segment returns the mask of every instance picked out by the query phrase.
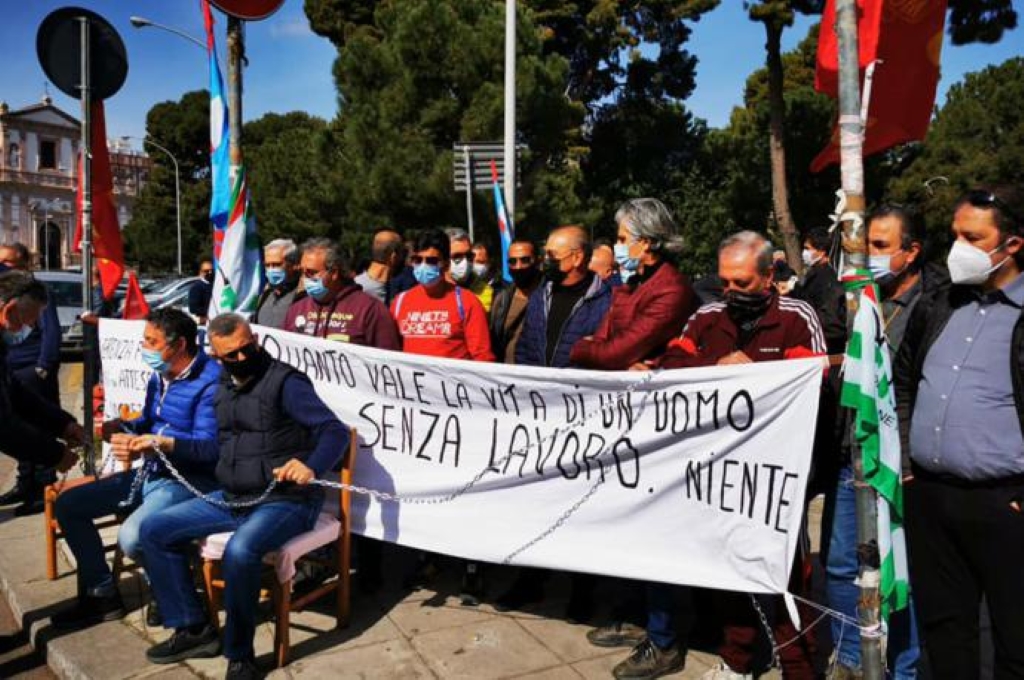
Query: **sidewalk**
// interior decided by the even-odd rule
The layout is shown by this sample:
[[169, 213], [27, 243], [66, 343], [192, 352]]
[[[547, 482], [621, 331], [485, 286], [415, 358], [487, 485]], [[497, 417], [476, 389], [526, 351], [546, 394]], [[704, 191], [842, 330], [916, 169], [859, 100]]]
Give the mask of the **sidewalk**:
[[[568, 590], [566, 577], [555, 577], [547, 584], [551, 599], [532, 613], [499, 614], [488, 603], [476, 608], [461, 607], [456, 596], [458, 568], [448, 567], [434, 589], [409, 594], [398, 589], [409, 562], [410, 552], [386, 545], [384, 588], [372, 596], [355, 592], [352, 604], [353, 619], [348, 629], [335, 630], [328, 606], [292, 616], [292, 664], [270, 673], [270, 678], [529, 678], [551, 680], [611, 677], [611, 668], [628, 654], [628, 649], [597, 649], [584, 638], [589, 626], [569, 624], [561, 618]], [[168, 636], [164, 630], [146, 629], [143, 613], [144, 594], [140, 576], [126, 575], [119, 585], [131, 612], [124, 621], [112, 622], [74, 633], [61, 634], [49, 627], [48, 615], [71, 601], [76, 588], [70, 553], [60, 550], [58, 580], [45, 580], [42, 517], [14, 518], [10, 507], [0, 511], [0, 587], [36, 649], [42, 649], [49, 666], [59, 678], [110, 680], [124, 678], [222, 678], [227, 668], [223, 659], [200, 660], [169, 666], [154, 666], [145, 660], [145, 649]], [[719, 661], [716, 655], [691, 649], [684, 671], [671, 677], [697, 678]], [[272, 621], [261, 623], [255, 642], [261, 668], [271, 671]], [[493, 598], [504, 592], [515, 572], [508, 569], [488, 569], [488, 597]], [[0, 456], [0, 490], [13, 484], [14, 463]], [[608, 620], [608, 598], [599, 587], [595, 621]], [[61, 378], [64, 386], [74, 383], [74, 366]]]

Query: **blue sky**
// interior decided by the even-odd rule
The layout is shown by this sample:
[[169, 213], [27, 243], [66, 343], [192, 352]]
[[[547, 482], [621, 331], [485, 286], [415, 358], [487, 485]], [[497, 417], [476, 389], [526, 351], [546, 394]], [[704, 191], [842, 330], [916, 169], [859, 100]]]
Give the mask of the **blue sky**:
[[[185, 92], [206, 87], [207, 77], [205, 54], [200, 48], [172, 34], [153, 28], [135, 29], [128, 20], [134, 14], [181, 29], [202, 39], [203, 27], [198, 0], [79, 0], [76, 4], [90, 8], [107, 18], [123, 36], [129, 56], [129, 74], [124, 88], [107, 103], [108, 135], [143, 137], [146, 111], [157, 102], [177, 99]], [[337, 102], [331, 71], [336, 52], [330, 42], [311, 33], [300, 0], [286, 0], [281, 10], [265, 21], [248, 24], [246, 36], [250, 66], [245, 75], [244, 116], [247, 121], [269, 112], [305, 111], [329, 119], [336, 114]], [[700, 59], [696, 90], [686, 105], [716, 128], [727, 123], [732, 107], [740, 103], [744, 81], [749, 73], [763, 63], [764, 29], [747, 19], [740, 0], [723, 0], [721, 6], [696, 24], [687, 48]], [[43, 93], [45, 78], [35, 55], [35, 35], [38, 24], [51, 10], [69, 4], [69, 0], [15, 0], [5, 3], [0, 28], [0, 97], [14, 109], [37, 102]], [[947, 87], [967, 73], [1024, 53], [1024, 28], [1017, 28], [996, 45], [943, 46], [943, 70], [938, 99], [942, 103]], [[789, 49], [802, 39], [813, 20], [801, 17], [795, 26], [784, 34], [784, 48]], [[79, 103], [50, 88], [56, 104], [77, 117]], [[226, 21], [216, 10], [218, 47], [223, 51]], [[1014, 0], [1014, 6], [1024, 16], [1024, 0]]]

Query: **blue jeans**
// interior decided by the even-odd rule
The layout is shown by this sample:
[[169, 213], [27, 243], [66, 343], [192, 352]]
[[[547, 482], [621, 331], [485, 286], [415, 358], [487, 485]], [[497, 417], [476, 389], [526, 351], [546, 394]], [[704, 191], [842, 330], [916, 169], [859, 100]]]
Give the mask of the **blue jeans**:
[[[222, 558], [221, 569], [225, 584], [224, 605], [227, 616], [223, 639], [225, 656], [230, 660], [242, 660], [254, 657], [253, 640], [255, 633], [263, 555], [279, 547], [295, 536], [313, 529], [324, 498], [320, 493], [307, 500], [275, 500], [244, 511], [228, 511], [200, 499], [191, 500], [150, 516], [141, 525], [141, 544], [152, 586], [166, 627], [178, 629], [201, 624], [205, 619], [204, 609], [197, 595], [189, 569], [189, 555], [193, 550], [192, 541], [217, 533], [233, 531]], [[223, 499], [223, 491], [213, 495]]]
[[139, 528], [143, 520], [154, 513], [191, 498], [191, 493], [176, 481], [165, 477], [151, 477], [144, 483], [141, 495], [132, 508], [120, 508], [119, 503], [127, 498], [137, 471], [131, 470], [112, 475], [91, 483], [67, 490], [58, 496], [55, 505], [55, 514], [78, 566], [77, 575], [80, 594], [112, 583], [112, 575], [106, 560], [102, 540], [94, 522], [98, 518], [116, 514], [129, 514], [121, 526], [118, 535], [118, 541], [125, 555], [140, 563]]
[[[855, 583], [858, 573], [856, 504], [852, 467], [846, 466], [840, 472], [834, 503], [834, 514], [826, 568], [826, 598], [831, 608], [856, 619], [859, 588]], [[912, 601], [907, 610], [894, 613], [890, 619], [888, 646], [888, 666], [892, 677], [900, 679], [912, 679], [916, 677], [917, 661], [921, 657]], [[861, 666], [859, 630], [834, 619], [831, 623], [839, 664], [858, 670]]]
[[[677, 633], [675, 617], [677, 606], [682, 605], [684, 619], [683, 627], [687, 634], [693, 622], [692, 590], [688, 587], [672, 585], [658, 582], [649, 582], [645, 584], [646, 591], [647, 617], [646, 633], [649, 639], [661, 649], [668, 649], [677, 645]], [[687, 641], [683, 640], [684, 654]]]

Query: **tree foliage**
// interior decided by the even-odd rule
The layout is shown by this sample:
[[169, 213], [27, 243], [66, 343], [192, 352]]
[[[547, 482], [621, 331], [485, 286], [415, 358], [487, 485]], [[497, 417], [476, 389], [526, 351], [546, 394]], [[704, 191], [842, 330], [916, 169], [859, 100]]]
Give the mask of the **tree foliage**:
[[1024, 58], [1017, 57], [968, 75], [950, 88], [945, 102], [936, 114], [925, 142], [909, 150], [913, 157], [899, 175], [890, 181], [887, 193], [890, 200], [920, 205], [937, 243], [945, 243], [954, 201], [965, 191], [980, 184], [993, 183], [1024, 184], [1024, 109], [1020, 106], [1024, 98]]

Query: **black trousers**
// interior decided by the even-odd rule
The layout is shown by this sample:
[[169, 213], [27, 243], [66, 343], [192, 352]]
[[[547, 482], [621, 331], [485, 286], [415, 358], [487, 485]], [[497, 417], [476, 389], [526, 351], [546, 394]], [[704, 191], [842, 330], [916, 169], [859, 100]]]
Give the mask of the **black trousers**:
[[987, 600], [995, 647], [994, 679], [1024, 679], [1024, 477], [984, 483], [967, 483], [915, 472], [915, 479], [905, 486], [906, 533], [909, 552], [911, 580], [920, 626], [934, 679], [974, 680], [980, 676], [979, 633], [979, 607], [983, 595]]

